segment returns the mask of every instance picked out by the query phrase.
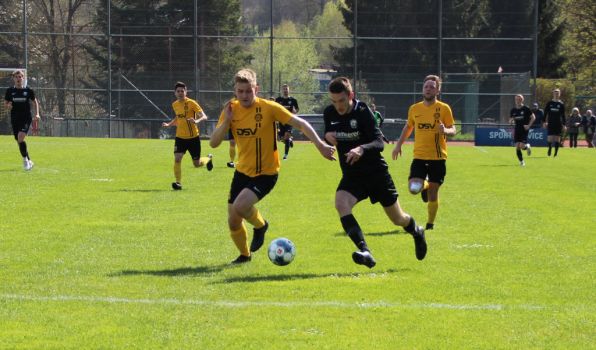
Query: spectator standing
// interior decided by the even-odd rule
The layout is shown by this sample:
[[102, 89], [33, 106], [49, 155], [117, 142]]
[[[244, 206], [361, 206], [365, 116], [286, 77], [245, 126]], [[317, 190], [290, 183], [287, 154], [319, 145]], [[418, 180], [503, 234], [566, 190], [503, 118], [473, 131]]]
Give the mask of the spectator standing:
[[594, 137], [596, 129], [596, 116], [594, 116], [592, 110], [587, 110], [586, 113], [587, 114], [582, 117], [582, 124], [586, 139], [587, 144], [589, 148], [595, 147], [594, 146], [592, 142], [592, 141]]
[[578, 107], [573, 107], [571, 116], [567, 119], [567, 127], [569, 138], [569, 148], [577, 148], [577, 141], [579, 132], [579, 128], [581, 125], [581, 118]]

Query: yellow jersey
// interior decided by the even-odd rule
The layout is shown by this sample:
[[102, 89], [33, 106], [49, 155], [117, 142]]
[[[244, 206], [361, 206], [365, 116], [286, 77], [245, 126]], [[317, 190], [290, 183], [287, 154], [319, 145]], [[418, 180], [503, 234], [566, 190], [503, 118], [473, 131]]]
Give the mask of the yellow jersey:
[[415, 132], [414, 139], [414, 159], [431, 160], [438, 160], [447, 159], [447, 153], [446, 136], [439, 133], [439, 120], [443, 123], [445, 127], [451, 127], [455, 124], [451, 109], [447, 104], [438, 100], [430, 106], [426, 106], [423, 101], [409, 106], [407, 126], [413, 127]]
[[[248, 108], [243, 107], [237, 100], [231, 101], [232, 113], [232, 119], [230, 123], [230, 129], [236, 142], [238, 150], [238, 159], [236, 170], [250, 177], [262, 175], [274, 175], [279, 172], [280, 164], [276, 136], [276, 121], [287, 124], [294, 115], [285, 108], [276, 102], [256, 97], [252, 105]], [[224, 119], [224, 111], [222, 111], [217, 126], [221, 125]]]
[[195, 118], [196, 113], [200, 113], [203, 111], [199, 104], [194, 100], [187, 97], [182, 101], [177, 100], [171, 104], [175, 114], [177, 128], [176, 131], [176, 137], [186, 139], [194, 138], [199, 136], [199, 129], [196, 123], [192, 120], [187, 120], [191, 118]]

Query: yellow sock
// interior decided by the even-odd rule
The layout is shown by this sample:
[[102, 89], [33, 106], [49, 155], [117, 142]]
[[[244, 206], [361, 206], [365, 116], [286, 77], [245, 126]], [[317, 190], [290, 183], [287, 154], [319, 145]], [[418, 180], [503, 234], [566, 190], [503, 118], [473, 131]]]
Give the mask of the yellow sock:
[[175, 162], [174, 167], [174, 171], [176, 182], [181, 183], [181, 163], [179, 162]]
[[426, 222], [433, 224], [438, 210], [439, 204], [438, 200], [436, 201], [429, 201], [428, 204], [428, 221]]
[[235, 156], [236, 155], [235, 146], [231, 146], [229, 147], [229, 151], [230, 161], [233, 162], [234, 162]]
[[253, 210], [250, 216], [246, 218], [247, 221], [257, 229], [261, 228], [265, 225], [265, 221], [257, 208], [253, 207]]
[[204, 166], [205, 165], [209, 162], [210, 158], [208, 157], [200, 157], [200, 166]]
[[423, 186], [423, 190], [427, 190], [429, 187], [429, 182], [426, 180], [424, 180]]
[[232, 230], [230, 235], [240, 253], [245, 256], [250, 256], [250, 253], [248, 245], [248, 232], [243, 222], [241, 228], [237, 230]]

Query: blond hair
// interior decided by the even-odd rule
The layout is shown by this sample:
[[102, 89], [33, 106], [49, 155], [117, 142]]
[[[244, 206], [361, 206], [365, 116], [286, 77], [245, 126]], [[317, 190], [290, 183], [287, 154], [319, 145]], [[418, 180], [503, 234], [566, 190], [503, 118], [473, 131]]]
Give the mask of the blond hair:
[[435, 81], [437, 86], [437, 90], [441, 90], [441, 79], [439, 76], [435, 75], [429, 75], [425, 77], [423, 81], [423, 84], [427, 82], [426, 81], [430, 80]]
[[239, 71], [238, 71], [234, 77], [234, 83], [250, 83], [251, 87], [256, 87], [257, 85], [257, 81], [256, 74], [253, 70], [246, 68], [244, 68]]

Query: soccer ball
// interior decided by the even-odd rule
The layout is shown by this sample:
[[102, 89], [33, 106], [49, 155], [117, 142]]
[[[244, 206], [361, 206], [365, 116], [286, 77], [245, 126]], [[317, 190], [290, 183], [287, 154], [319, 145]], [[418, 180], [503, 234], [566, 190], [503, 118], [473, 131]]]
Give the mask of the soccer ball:
[[270, 243], [268, 249], [268, 255], [270, 260], [275, 264], [281, 266], [287, 265], [292, 262], [296, 254], [296, 248], [293, 242], [286, 238], [277, 238]]

